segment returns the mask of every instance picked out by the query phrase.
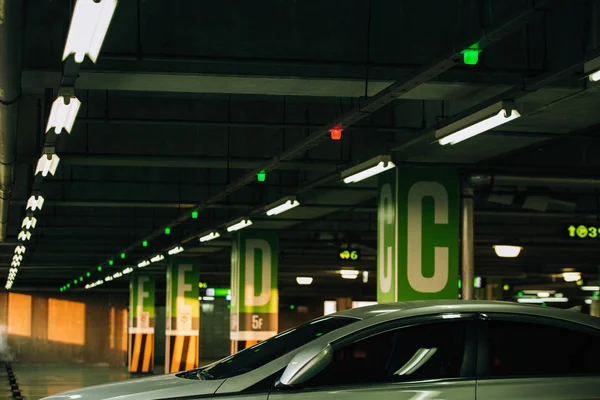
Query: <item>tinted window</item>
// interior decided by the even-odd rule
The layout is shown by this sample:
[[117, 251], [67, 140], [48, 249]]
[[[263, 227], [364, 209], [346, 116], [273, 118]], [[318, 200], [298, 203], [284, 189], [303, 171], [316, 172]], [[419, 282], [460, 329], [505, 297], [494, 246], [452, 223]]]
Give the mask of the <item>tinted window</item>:
[[594, 374], [600, 373], [599, 361], [600, 357], [600, 336], [572, 329], [540, 324], [524, 322], [488, 321], [489, 347], [489, 376], [496, 377], [521, 376]]
[[307, 383], [307, 387], [406, 381], [461, 377], [465, 348], [466, 324], [460, 321], [416, 325], [383, 333], [361, 340], [335, 351], [334, 360], [327, 368]]
[[262, 366], [294, 350], [325, 334], [357, 321], [356, 319], [339, 317], [326, 317], [299, 326], [299, 327], [283, 332], [272, 338], [268, 339], [225, 359], [205, 370], [205, 379], [222, 379], [242, 374]]

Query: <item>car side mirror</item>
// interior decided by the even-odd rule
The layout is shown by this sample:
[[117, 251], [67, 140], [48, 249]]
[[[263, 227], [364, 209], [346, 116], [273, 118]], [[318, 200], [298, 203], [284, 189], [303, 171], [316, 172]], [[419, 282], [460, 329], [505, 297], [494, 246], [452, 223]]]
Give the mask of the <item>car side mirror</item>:
[[301, 351], [294, 356], [284, 371], [280, 379], [276, 382], [275, 387], [280, 389], [283, 388], [296, 386], [306, 382], [321, 371], [333, 361], [333, 349], [329, 344], [324, 347], [310, 347]]

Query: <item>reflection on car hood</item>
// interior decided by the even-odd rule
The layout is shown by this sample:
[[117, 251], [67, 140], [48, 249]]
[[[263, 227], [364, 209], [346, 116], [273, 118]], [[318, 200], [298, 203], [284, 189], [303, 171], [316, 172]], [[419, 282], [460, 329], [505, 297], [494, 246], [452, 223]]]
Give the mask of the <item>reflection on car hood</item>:
[[135, 379], [109, 384], [74, 390], [47, 397], [44, 399], [63, 400], [101, 400], [114, 399], [125, 400], [142, 399], [147, 400], [164, 399], [182, 396], [214, 394], [224, 380], [193, 380], [180, 378], [174, 375], [163, 375], [151, 377]]

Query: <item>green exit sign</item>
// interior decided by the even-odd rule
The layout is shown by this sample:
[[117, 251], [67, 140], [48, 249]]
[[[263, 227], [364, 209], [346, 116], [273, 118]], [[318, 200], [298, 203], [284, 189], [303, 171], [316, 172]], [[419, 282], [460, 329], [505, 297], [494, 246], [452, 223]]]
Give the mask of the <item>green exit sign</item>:
[[586, 225], [580, 224], [582, 225], [570, 225], [567, 230], [568, 237], [576, 239], [598, 239], [599, 237], [600, 228], [595, 226]]
[[360, 254], [359, 250], [352, 250], [342, 249], [344, 250], [340, 250], [338, 256], [339, 260], [344, 261], [359, 261], [360, 259]]

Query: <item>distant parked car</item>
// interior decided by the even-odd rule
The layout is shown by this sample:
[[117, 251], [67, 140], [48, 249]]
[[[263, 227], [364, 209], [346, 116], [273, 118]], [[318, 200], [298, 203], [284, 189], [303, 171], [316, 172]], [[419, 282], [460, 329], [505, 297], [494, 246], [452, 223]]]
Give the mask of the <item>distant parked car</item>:
[[496, 302], [468, 301], [421, 301], [378, 305], [349, 310], [323, 317], [289, 330], [229, 357], [203, 368], [182, 373], [133, 380], [71, 391], [47, 398], [92, 400], [99, 399], [203, 399], [207, 398], [269, 400], [366, 400], [433, 400], [592, 399], [600, 398], [600, 319], [572, 311]]

